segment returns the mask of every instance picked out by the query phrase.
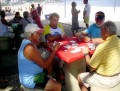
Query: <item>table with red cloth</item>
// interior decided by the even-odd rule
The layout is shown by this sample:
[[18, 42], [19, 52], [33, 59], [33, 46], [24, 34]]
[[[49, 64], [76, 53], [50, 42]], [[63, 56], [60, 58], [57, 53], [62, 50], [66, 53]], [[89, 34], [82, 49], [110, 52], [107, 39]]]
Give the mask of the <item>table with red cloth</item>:
[[94, 52], [95, 46], [92, 42], [81, 42], [75, 37], [70, 37], [64, 40], [59, 41], [59, 42], [61, 46], [57, 53], [57, 56], [62, 60], [68, 63], [74, 62], [76, 60], [84, 58], [84, 53], [83, 55], [82, 48], [85, 48], [83, 47], [88, 46], [90, 49], [90, 54], [91, 56]]
[[75, 37], [69, 37], [69, 38], [62, 40], [56, 42], [59, 42], [61, 46], [59, 50], [58, 50], [56, 55], [62, 60], [64, 61], [64, 65], [65, 79], [65, 91], [81, 91], [79, 87], [77, 79], [76, 79], [78, 74], [82, 72], [85, 72], [86, 70], [86, 64], [83, 52], [82, 53], [82, 48], [85, 48], [83, 47], [88, 46], [90, 49], [90, 55], [92, 55], [94, 53], [95, 47], [93, 43], [91, 42], [81, 42]]

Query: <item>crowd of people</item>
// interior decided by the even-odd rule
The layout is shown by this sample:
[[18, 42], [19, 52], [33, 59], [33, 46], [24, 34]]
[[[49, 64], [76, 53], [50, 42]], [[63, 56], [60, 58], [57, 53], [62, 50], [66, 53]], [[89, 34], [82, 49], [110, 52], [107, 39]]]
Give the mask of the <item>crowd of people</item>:
[[[60, 59], [58, 60], [55, 59], [57, 50], [61, 47], [59, 43], [55, 43], [55, 41], [59, 40], [63, 40], [68, 37], [65, 33], [64, 28], [59, 22], [59, 15], [56, 13], [51, 13], [49, 17], [49, 24], [44, 26], [41, 21], [40, 16], [42, 12], [42, 8], [41, 10], [40, 5], [39, 3], [37, 8], [34, 7], [34, 4], [32, 4], [30, 14], [27, 10], [23, 12], [23, 17], [21, 17], [19, 12], [15, 12], [15, 16], [9, 23], [5, 18], [5, 12], [1, 10], [0, 31], [0, 36], [9, 37], [13, 39], [13, 47], [16, 47], [17, 41], [19, 41], [19, 38], [22, 37], [24, 38], [20, 46], [17, 47], [18, 51], [18, 61], [19, 79], [21, 84], [27, 88], [43, 88], [47, 91], [61, 91], [62, 85], [61, 81], [58, 81], [60, 80], [64, 80], [64, 73], [61, 69], [63, 68], [61, 67], [59, 71], [58, 69], [56, 73], [57, 74], [59, 74], [59, 79], [53, 77], [55, 76], [51, 73], [55, 70], [60, 66]], [[117, 29], [115, 23], [111, 21], [106, 21], [105, 23], [105, 16], [104, 12], [100, 11], [96, 12], [95, 17], [95, 21], [96, 22], [91, 25], [89, 25], [90, 12], [90, 5], [87, 0], [83, 0], [85, 7], [83, 13], [83, 17], [85, 25], [86, 23], [86, 28], [84, 31], [78, 32], [79, 26], [78, 19], [78, 15], [81, 11], [76, 9], [76, 2], [71, 3], [72, 7], [71, 11], [72, 17], [72, 27], [71, 29], [73, 33], [73, 36], [79, 39], [79, 41], [90, 42], [97, 43], [96, 49], [93, 55], [91, 57], [89, 54], [89, 48], [85, 46], [82, 50], [82, 51], [86, 60], [86, 64], [89, 69], [89, 72], [82, 73], [78, 74], [77, 80], [81, 91], [88, 91], [88, 88], [92, 86], [97, 86], [103, 88], [110, 88], [115, 86], [120, 83], [120, 60], [119, 62], [120, 56], [120, 40], [117, 36]], [[39, 49], [39, 47], [46, 48], [51, 48], [52, 50], [47, 58], [43, 58]], [[9, 32], [8, 27], [9, 26], [13, 27], [13, 32]], [[76, 30], [76, 32], [73, 31]]]

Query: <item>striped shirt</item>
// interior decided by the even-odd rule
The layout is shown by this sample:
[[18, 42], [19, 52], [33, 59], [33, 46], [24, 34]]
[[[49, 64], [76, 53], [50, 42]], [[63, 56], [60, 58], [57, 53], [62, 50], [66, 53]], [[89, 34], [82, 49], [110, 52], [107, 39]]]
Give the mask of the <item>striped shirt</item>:
[[96, 48], [95, 52], [92, 57], [89, 64], [90, 64], [91, 67], [96, 68], [96, 72], [102, 75], [113, 75], [120, 72], [120, 39], [116, 36], [118, 35], [113, 35], [109, 37], [105, 40], [105, 41]]

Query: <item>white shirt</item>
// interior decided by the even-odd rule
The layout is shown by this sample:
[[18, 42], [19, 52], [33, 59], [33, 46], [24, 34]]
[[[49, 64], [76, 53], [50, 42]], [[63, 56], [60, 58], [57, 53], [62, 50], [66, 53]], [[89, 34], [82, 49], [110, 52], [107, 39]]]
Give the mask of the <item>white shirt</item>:
[[1, 18], [0, 21], [0, 34], [1, 36], [5, 34], [9, 31], [7, 26], [6, 25], [2, 23]]
[[61, 28], [57, 27], [56, 29], [51, 28], [50, 31], [50, 32], [52, 35], [56, 35], [60, 34], [63, 35], [64, 33]]
[[[23, 26], [23, 28], [24, 30], [26, 26], [31, 23], [34, 23], [33, 19], [30, 17], [26, 18], [22, 18], [20, 22], [18, 23]], [[27, 20], [26, 21], [26, 19], [27, 19]]]
[[14, 37], [14, 33], [11, 33], [8, 28], [7, 25], [3, 24], [0, 18], [0, 36], [8, 37], [13, 38]]
[[87, 3], [86, 5], [85, 3], [84, 11], [86, 11], [86, 12], [85, 16], [90, 16], [90, 13], [91, 7], [89, 3]]

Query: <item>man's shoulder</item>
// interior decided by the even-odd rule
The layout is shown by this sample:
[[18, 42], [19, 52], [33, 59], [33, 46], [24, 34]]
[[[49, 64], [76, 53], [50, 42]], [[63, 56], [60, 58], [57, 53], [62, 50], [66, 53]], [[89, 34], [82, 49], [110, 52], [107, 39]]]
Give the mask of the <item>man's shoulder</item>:
[[39, 6], [38, 5], [37, 9], [41, 9], [43, 7]]
[[87, 31], [91, 31], [95, 29], [96, 29], [96, 24], [95, 23], [91, 24], [87, 29], [84, 30]]
[[96, 27], [96, 24], [94, 23], [89, 26], [91, 27]]
[[50, 28], [49, 24], [48, 24], [44, 26], [44, 29], [49, 28]]
[[85, 8], [90, 9], [91, 7], [89, 3], [87, 3], [86, 5], [85, 3]]
[[49, 24], [48, 24], [44, 26], [44, 34], [43, 32], [44, 35], [50, 32], [50, 28]]
[[89, 3], [85, 4], [90, 7], [91, 7]]

